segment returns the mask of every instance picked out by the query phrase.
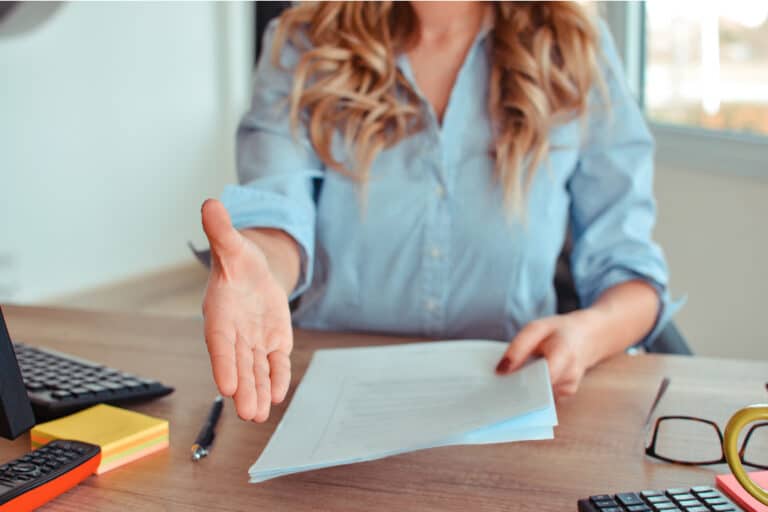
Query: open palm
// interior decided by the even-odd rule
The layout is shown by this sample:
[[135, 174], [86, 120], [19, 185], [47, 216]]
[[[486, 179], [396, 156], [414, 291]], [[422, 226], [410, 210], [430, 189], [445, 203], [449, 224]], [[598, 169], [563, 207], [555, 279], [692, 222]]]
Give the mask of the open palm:
[[293, 344], [289, 307], [286, 292], [272, 275], [266, 258], [258, 246], [233, 228], [227, 211], [219, 201], [209, 200], [203, 204], [202, 215], [203, 226], [211, 247], [212, 264], [203, 305], [206, 341], [211, 360], [215, 382], [223, 396], [233, 396], [238, 414], [243, 419], [264, 422], [268, 417], [271, 403], [281, 403], [287, 392], [290, 381], [290, 354]]

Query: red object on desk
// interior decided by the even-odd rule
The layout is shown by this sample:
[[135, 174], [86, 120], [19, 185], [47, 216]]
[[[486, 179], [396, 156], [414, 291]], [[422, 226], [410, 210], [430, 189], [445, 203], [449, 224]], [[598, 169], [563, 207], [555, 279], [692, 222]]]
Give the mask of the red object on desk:
[[74, 487], [82, 481], [95, 473], [101, 461], [101, 454], [99, 454], [73, 469], [50, 481], [26, 492], [4, 504], [0, 505], [0, 512], [28, 512], [34, 510]]
[[[768, 506], [762, 504], [750, 495], [738, 482], [732, 474], [716, 475], [716, 482], [718, 487], [722, 490], [734, 501], [740, 506], [746, 510], [752, 512], [768, 512]], [[768, 471], [761, 471], [748, 473], [751, 480], [764, 489], [768, 488]]]

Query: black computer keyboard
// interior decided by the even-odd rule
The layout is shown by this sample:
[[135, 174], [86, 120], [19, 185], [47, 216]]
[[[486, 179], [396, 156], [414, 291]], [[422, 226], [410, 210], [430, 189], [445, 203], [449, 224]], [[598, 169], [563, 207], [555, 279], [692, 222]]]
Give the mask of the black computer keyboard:
[[698, 486], [690, 488], [676, 488], [659, 491], [648, 490], [640, 492], [629, 492], [610, 495], [606, 494], [593, 496], [578, 501], [578, 512], [649, 512], [653, 511], [672, 512], [684, 511], [689, 512], [743, 512], [741, 508], [732, 502], [716, 489], [708, 486]]
[[164, 385], [156, 380], [143, 378], [95, 363], [51, 350], [34, 347], [18, 342], [13, 342], [14, 348], [25, 385], [37, 420], [49, 420], [100, 403], [116, 404], [125, 402], [162, 396], [173, 392], [173, 388]]

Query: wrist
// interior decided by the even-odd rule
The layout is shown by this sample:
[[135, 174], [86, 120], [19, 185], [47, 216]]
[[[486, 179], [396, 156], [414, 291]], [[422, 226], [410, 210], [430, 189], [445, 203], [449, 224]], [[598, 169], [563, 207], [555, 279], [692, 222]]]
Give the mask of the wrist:
[[290, 297], [298, 282], [300, 267], [299, 246], [293, 238], [282, 230], [260, 228], [244, 230], [242, 234], [258, 254], [263, 263], [264, 271], [269, 273], [270, 277], [276, 281], [280, 288], [286, 295], [286, 299]]
[[576, 328], [579, 334], [578, 338], [580, 344], [578, 351], [581, 361], [586, 369], [595, 365], [609, 355], [604, 350], [607, 344], [605, 342], [606, 332], [606, 328], [610, 321], [610, 315], [605, 311], [600, 308], [594, 306], [576, 311], [568, 314], [572, 321], [576, 323]]

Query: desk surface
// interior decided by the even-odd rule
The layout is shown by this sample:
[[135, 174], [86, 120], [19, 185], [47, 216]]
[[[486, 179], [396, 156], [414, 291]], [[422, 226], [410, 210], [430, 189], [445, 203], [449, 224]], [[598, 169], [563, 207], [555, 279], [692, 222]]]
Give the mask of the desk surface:
[[[9, 306], [4, 309], [12, 338], [64, 351], [175, 385], [176, 393], [132, 408], [171, 420], [171, 449], [97, 477], [93, 477], [47, 506], [45, 510], [82, 512], [140, 510], [230, 511], [261, 510], [504, 510], [573, 511], [577, 499], [590, 494], [713, 483], [715, 474], [727, 468], [688, 468], [650, 461], [643, 456], [643, 422], [662, 376], [671, 376], [678, 404], [722, 422], [730, 412], [752, 401], [765, 401], [764, 383], [768, 377], [768, 363], [666, 356], [617, 356], [589, 372], [578, 395], [558, 404], [559, 425], [555, 440], [498, 445], [447, 447], [401, 455], [382, 460], [288, 476], [260, 484], [247, 484], [247, 470], [263, 449], [286, 406], [277, 407], [265, 425], [239, 421], [231, 403], [226, 404], [212, 455], [195, 465], [189, 460], [189, 450], [215, 393], [199, 319]], [[292, 390], [302, 376], [314, 348], [395, 343], [411, 340], [365, 335], [305, 332], [297, 332]], [[0, 462], [29, 451], [28, 435], [13, 442], [0, 440]]]

